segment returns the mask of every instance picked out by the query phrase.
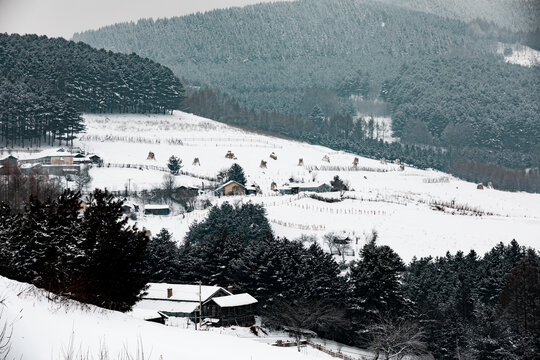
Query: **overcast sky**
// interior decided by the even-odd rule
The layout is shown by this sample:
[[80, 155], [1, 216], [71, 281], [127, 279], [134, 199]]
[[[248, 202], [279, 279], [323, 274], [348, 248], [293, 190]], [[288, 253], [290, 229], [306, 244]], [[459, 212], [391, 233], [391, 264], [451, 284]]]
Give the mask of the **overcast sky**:
[[153, 18], [178, 16], [200, 11], [265, 2], [269, 2], [272, 0], [0, 0], [0, 33], [33, 33], [56, 37], [61, 36], [68, 39], [76, 32], [98, 28], [110, 24], [152, 17]]

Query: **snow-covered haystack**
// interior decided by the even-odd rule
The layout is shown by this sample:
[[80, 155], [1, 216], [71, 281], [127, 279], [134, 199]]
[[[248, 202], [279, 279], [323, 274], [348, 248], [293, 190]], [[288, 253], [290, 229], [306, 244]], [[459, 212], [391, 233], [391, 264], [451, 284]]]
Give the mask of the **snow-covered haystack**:
[[53, 297], [49, 294], [30, 285], [0, 277], [0, 296], [3, 301], [0, 324], [7, 323], [11, 338], [11, 350], [8, 358], [40, 360], [63, 360], [69, 358], [97, 359], [99, 354], [106, 350], [109, 359], [128, 358], [140, 359], [136, 356], [142, 352], [145, 356], [139, 358], [156, 360], [191, 359], [271, 360], [275, 359], [288, 360], [312, 358], [319, 359], [330, 359], [330, 357], [312, 348], [306, 348], [303, 353], [297, 353], [295, 348], [278, 348], [262, 342], [209, 332], [180, 329], [136, 319], [128, 315]]

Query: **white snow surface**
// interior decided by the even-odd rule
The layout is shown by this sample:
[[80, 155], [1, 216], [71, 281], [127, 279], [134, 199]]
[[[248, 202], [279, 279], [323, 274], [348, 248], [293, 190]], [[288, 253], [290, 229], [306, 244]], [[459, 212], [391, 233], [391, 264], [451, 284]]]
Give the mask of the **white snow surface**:
[[231, 307], [248, 305], [257, 303], [258, 302], [254, 297], [247, 293], [242, 293], [240, 294], [236, 294], [229, 296], [216, 297], [212, 299], [213, 301], [221, 307]]
[[[540, 65], [540, 51], [531, 48], [520, 44], [512, 44], [498, 43], [497, 52], [499, 54], [503, 54], [506, 62], [523, 66], [527, 67], [538, 66]], [[511, 49], [512, 53], [509, 55], [504, 55], [505, 49]]]
[[117, 358], [126, 351], [134, 358], [141, 347], [144, 352], [144, 359], [154, 360], [213, 360], [217, 359], [232, 360], [270, 360], [331, 359], [331, 357], [310, 347], [304, 348], [300, 354], [293, 348], [280, 348], [271, 346], [266, 342], [274, 339], [256, 339], [242, 338], [232, 328], [223, 333], [212, 331], [197, 331], [175, 327], [170, 327], [137, 319], [129, 315], [67, 300], [51, 300], [48, 293], [26, 284], [0, 277], [0, 289], [3, 300], [1, 322], [8, 324], [8, 331], [12, 332], [10, 358], [28, 360], [62, 360], [73, 350], [74, 359], [87, 355], [95, 359], [102, 349], [106, 349], [111, 358]]
[[[200, 177], [215, 177], [220, 170], [227, 169], [235, 162], [244, 168], [249, 185], [259, 185], [264, 194], [256, 196], [238, 196], [217, 198], [211, 193], [202, 195], [215, 204], [253, 201], [265, 205], [273, 230], [277, 236], [295, 238], [303, 234], [313, 234], [323, 246], [322, 236], [329, 231], [349, 233], [355, 240], [353, 247], [356, 255], [370, 233], [375, 229], [379, 235], [379, 243], [391, 246], [407, 262], [414, 256], [441, 256], [448, 252], [475, 250], [481, 255], [499, 242], [509, 243], [514, 238], [521, 244], [538, 248], [540, 244], [540, 194], [501, 191], [488, 189], [477, 190], [476, 185], [435, 170], [421, 170], [408, 166], [402, 172], [394, 163], [381, 164], [380, 161], [341, 151], [247, 131], [183, 112], [175, 112], [171, 115], [84, 115], [87, 131], [75, 145], [102, 157], [105, 163], [129, 164], [132, 168], [92, 168], [90, 173], [93, 178], [92, 187], [106, 187], [111, 190], [122, 190], [128, 187], [138, 191], [162, 186], [164, 172], [169, 157], [174, 154], [184, 161], [182, 170], [197, 176], [179, 175], [175, 184], [208, 188], [211, 182]], [[336, 203], [326, 203], [300, 195], [278, 195], [269, 189], [273, 181], [279, 188], [291, 181], [310, 183], [329, 183], [336, 174], [349, 183], [351, 190], [344, 195], [352, 199]], [[145, 227], [155, 234], [162, 228], [169, 229], [177, 241], [181, 242], [193, 221], [203, 221], [209, 210], [198, 210], [184, 215], [175, 208], [170, 216], [147, 216], [139, 214], [137, 222], [140, 228]], [[230, 149], [238, 159], [228, 159], [224, 156]], [[358, 169], [351, 169], [354, 157], [359, 157]], [[146, 160], [149, 152], [155, 153], [155, 160]], [[200, 166], [191, 164], [196, 156], [200, 159]], [[260, 168], [261, 159], [267, 162], [267, 169]], [[435, 210], [435, 203], [440, 204], [443, 211]], [[326, 154], [330, 159], [330, 163], [321, 160]], [[303, 158], [304, 166], [298, 166], [299, 158]], [[274, 151], [277, 161], [268, 157]], [[324, 195], [338, 197], [337, 193]]]

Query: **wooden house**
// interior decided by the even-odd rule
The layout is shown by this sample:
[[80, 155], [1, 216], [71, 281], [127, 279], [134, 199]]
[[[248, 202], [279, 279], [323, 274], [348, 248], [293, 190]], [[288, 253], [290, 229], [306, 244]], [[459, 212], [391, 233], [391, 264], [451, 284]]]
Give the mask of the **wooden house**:
[[233, 180], [230, 180], [216, 189], [214, 193], [218, 196], [245, 195], [246, 191], [246, 190], [245, 186], [240, 183]]
[[[247, 294], [233, 295], [230, 291], [218, 286], [182, 284], [150, 283], [146, 293], [134, 307], [132, 315], [150, 321], [160, 322], [166, 324], [173, 324], [181, 319], [189, 320], [193, 322], [203, 321], [207, 324], [222, 325], [252, 325], [254, 321], [254, 307], [258, 300]], [[202, 303], [202, 315], [199, 311]]]
[[209, 318], [219, 320], [215, 322], [223, 326], [237, 325], [240, 326], [250, 326], [254, 324], [255, 320], [254, 316], [256, 303], [258, 302], [254, 297], [246, 293], [245, 293], [213, 298], [203, 304], [203, 318], [207, 317]]
[[157, 215], [162, 216], [169, 215], [170, 213], [170, 207], [167, 205], [145, 205], [144, 214], [147, 215]]

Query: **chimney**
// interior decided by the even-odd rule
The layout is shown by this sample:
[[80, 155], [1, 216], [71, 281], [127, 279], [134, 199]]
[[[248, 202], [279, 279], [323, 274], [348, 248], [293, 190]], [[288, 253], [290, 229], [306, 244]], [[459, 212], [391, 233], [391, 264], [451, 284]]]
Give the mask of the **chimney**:
[[233, 286], [231, 285], [230, 284], [227, 288], [228, 291], [232, 294], [233, 294]]
[[172, 296], [173, 292], [172, 288], [167, 288], [167, 298], [173, 297]]

